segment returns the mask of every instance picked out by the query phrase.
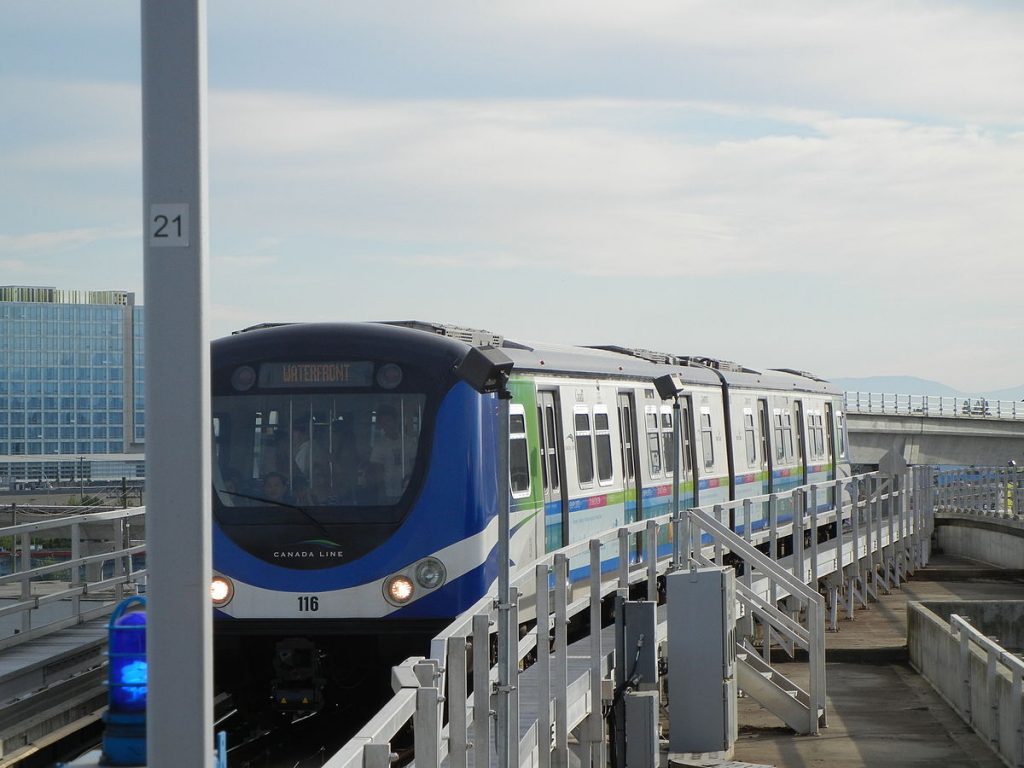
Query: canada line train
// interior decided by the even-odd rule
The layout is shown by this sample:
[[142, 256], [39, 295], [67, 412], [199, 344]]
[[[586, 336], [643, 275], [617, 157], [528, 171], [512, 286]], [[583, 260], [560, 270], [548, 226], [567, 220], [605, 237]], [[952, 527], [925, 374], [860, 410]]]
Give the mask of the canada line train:
[[[472, 347], [496, 346], [515, 363], [509, 378], [508, 474], [512, 561], [520, 564], [613, 527], [670, 512], [674, 476], [673, 408], [657, 394], [653, 381], [667, 372], [678, 373], [687, 385], [681, 399], [682, 468], [678, 480], [682, 507], [741, 499], [849, 476], [847, 441], [840, 391], [821, 379], [793, 370], [754, 371], [731, 363], [621, 348], [517, 343], [485, 332], [417, 322], [397, 323], [293, 324], [255, 326], [212, 343], [215, 662], [218, 680], [241, 699], [288, 712], [311, 711], [362, 682], [359, 675], [426, 651], [428, 639], [479, 599], [496, 580], [499, 409], [496, 395], [478, 393], [455, 372]], [[752, 528], [765, 527], [761, 506], [756, 504]]]

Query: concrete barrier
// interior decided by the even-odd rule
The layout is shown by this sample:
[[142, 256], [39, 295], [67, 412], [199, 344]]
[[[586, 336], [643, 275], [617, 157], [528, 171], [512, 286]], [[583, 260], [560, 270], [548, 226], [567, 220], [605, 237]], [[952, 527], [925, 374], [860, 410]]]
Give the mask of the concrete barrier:
[[1024, 569], [1024, 521], [1018, 518], [1004, 518], [967, 515], [940, 514], [936, 518], [935, 543], [942, 552], [965, 557], [1012, 569]]
[[998, 606], [994, 601], [966, 602], [908, 603], [908, 646], [911, 664], [986, 742], [1008, 766], [1024, 766], [1024, 696], [1021, 689], [1022, 663], [981, 634], [974, 635], [965, 627], [952, 626], [942, 615], [983, 616], [995, 626], [1005, 627], [1024, 614], [1024, 600], [998, 604], [1006, 607], [1006, 617], [994, 618]]

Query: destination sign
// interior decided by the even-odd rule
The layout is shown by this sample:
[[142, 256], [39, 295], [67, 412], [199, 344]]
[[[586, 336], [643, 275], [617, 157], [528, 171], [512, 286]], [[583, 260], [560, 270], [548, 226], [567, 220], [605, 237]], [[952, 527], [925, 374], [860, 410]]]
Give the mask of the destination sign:
[[372, 386], [374, 363], [367, 361], [356, 362], [295, 362], [265, 363], [260, 366], [259, 377], [259, 386], [263, 388], [365, 387]]

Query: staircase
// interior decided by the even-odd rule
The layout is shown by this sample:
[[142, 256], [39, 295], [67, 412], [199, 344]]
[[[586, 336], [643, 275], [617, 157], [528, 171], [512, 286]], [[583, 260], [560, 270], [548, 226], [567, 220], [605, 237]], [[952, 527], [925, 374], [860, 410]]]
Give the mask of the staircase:
[[[771, 583], [770, 597], [759, 595], [741, 582], [736, 583], [736, 598], [747, 623], [744, 634], [752, 635], [755, 622], [761, 626], [767, 648], [778, 643], [792, 658], [798, 649], [806, 651], [809, 683], [807, 692], [794, 684], [759, 656], [748, 637], [737, 641], [736, 674], [738, 687], [800, 734], [817, 734], [826, 724], [825, 698], [824, 627], [824, 607], [820, 594], [787, 568], [767, 557], [716, 519], [720, 515], [710, 516], [698, 508], [687, 511], [695, 540], [700, 541], [703, 534], [709, 534], [717, 551], [725, 548], [743, 560], [745, 575], [763, 574]], [[776, 601], [788, 595], [798, 607], [791, 614], [779, 609]], [[689, 556], [701, 566], [711, 563], [699, 548]]]
[[[809, 694], [764, 661], [747, 640], [737, 643], [736, 669], [738, 687], [757, 702], [777, 716], [796, 732], [804, 734], [809, 733], [810, 711], [811, 707]], [[817, 707], [819, 726], [823, 725], [824, 707]]]

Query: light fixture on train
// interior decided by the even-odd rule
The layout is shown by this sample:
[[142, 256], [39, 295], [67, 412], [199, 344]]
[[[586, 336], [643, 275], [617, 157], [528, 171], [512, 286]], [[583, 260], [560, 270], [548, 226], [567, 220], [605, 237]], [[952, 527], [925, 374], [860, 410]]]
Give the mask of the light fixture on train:
[[678, 397], [685, 389], [685, 383], [681, 374], [677, 373], [669, 373], [654, 379], [654, 384], [662, 400], [668, 400]]
[[396, 388], [401, 382], [403, 378], [403, 372], [401, 367], [393, 363], [388, 363], [379, 367], [376, 376], [376, 382], [381, 388], [390, 390]]
[[217, 575], [212, 578], [210, 585], [210, 596], [214, 607], [220, 608], [225, 606], [230, 602], [233, 597], [234, 589], [232, 581], [224, 576]]
[[412, 580], [407, 576], [403, 574], [399, 574], [390, 577], [385, 581], [384, 588], [384, 596], [392, 605], [401, 606], [406, 604], [412, 599], [414, 592], [414, 586]]
[[446, 570], [442, 562], [435, 558], [431, 557], [425, 559], [417, 565], [414, 572], [416, 581], [421, 587], [428, 590], [437, 588], [444, 583], [446, 576]]
[[231, 380], [232, 387], [237, 391], [248, 391], [256, 382], [257, 376], [255, 370], [250, 366], [241, 366], [232, 373]]
[[514, 364], [512, 360], [499, 349], [489, 346], [471, 348], [456, 370], [456, 374], [474, 389], [482, 394], [495, 393], [504, 393]]

